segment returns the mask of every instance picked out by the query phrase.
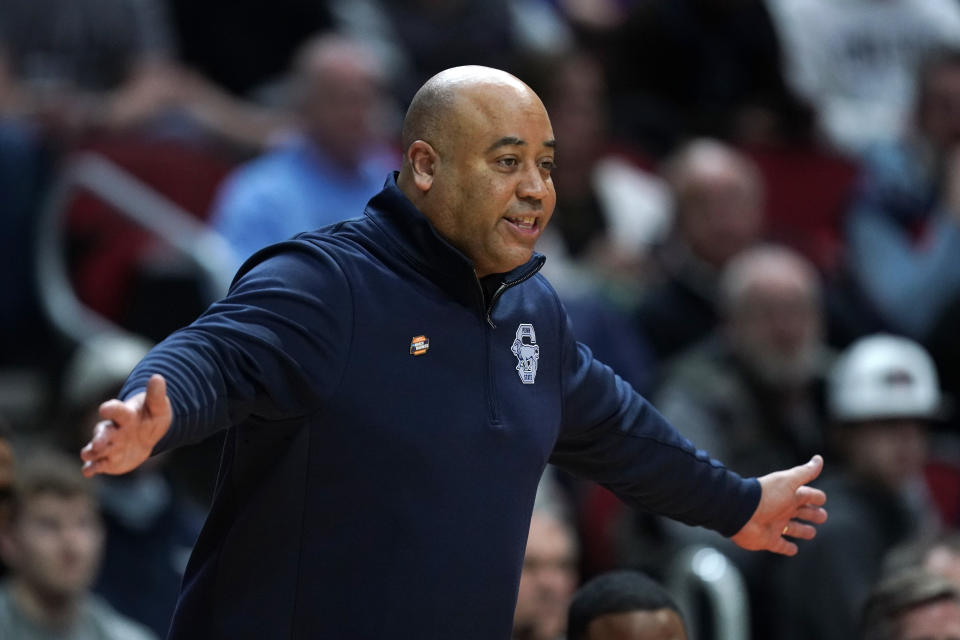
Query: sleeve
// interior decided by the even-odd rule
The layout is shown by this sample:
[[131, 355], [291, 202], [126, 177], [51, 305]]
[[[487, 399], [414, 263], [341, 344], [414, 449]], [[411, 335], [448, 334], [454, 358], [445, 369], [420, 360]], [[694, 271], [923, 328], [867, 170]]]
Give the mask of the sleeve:
[[550, 462], [578, 476], [594, 480], [609, 489], [628, 504], [690, 524], [708, 527], [728, 536], [737, 532], [753, 514], [760, 499], [760, 484], [754, 479], [744, 479], [697, 449], [674, 429], [653, 406], [608, 367], [594, 359], [589, 349], [574, 340], [567, 320], [563, 340], [563, 425]]
[[155, 347], [133, 371], [120, 394], [123, 399], [145, 387], [150, 375], [157, 373], [164, 375], [173, 409], [173, 424], [153, 453], [202, 439], [251, 416], [266, 422], [298, 418], [316, 412], [336, 390], [346, 362], [352, 336], [352, 297], [346, 275], [334, 258], [326, 252], [303, 241], [290, 241], [259, 252], [240, 272], [227, 296], [185, 329], [179, 330]]

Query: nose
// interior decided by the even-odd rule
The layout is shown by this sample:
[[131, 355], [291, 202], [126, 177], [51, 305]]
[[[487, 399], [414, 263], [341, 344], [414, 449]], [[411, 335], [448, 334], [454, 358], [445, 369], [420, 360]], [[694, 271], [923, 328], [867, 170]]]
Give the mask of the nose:
[[524, 172], [517, 187], [517, 196], [521, 199], [533, 202], [539, 202], [546, 198], [550, 193], [550, 189], [540, 167], [534, 165]]

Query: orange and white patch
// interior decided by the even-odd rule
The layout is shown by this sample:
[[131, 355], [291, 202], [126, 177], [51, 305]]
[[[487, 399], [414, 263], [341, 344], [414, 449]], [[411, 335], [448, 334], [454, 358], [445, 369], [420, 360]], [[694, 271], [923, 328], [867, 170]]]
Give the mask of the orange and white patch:
[[429, 348], [429, 340], [425, 335], [420, 335], [412, 338], [410, 346], [410, 354], [416, 356], [425, 354]]

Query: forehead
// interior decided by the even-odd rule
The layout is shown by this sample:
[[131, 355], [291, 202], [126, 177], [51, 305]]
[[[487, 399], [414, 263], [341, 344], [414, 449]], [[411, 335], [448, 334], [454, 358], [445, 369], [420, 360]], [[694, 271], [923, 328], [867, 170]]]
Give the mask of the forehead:
[[686, 635], [682, 621], [678, 614], [673, 610], [664, 608], [652, 611], [633, 611], [603, 615], [596, 618], [588, 625], [587, 636], [588, 640], [686, 640]]
[[455, 117], [464, 141], [474, 148], [489, 149], [498, 143], [508, 141], [521, 142], [530, 147], [537, 148], [551, 145], [554, 138], [552, 127], [544, 105], [532, 91], [525, 87], [508, 84], [483, 84], [464, 89], [457, 97], [455, 104]]
[[536, 556], [560, 555], [565, 556], [572, 555], [575, 550], [574, 541], [570, 531], [562, 524], [551, 517], [535, 514], [532, 518], [527, 547], [527, 557]]
[[23, 516], [31, 518], [54, 518], [93, 514], [95, 510], [94, 504], [91, 498], [85, 494], [63, 495], [53, 492], [41, 492], [25, 498], [23, 505]]
[[956, 601], [941, 601], [914, 608], [903, 615], [900, 621], [902, 636], [906, 640], [955, 640], [960, 639], [960, 606]]

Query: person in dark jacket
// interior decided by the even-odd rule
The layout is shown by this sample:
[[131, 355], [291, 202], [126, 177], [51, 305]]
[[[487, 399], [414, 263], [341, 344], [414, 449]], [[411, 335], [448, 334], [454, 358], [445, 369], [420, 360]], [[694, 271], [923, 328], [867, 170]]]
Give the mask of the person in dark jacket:
[[650, 404], [576, 342], [555, 292], [537, 272], [545, 259], [532, 249], [553, 211], [556, 197], [550, 175], [557, 149], [548, 117], [538, 96], [517, 78], [496, 69], [472, 66], [449, 69], [430, 79], [415, 96], [403, 124], [403, 167], [368, 204], [363, 216], [261, 250], [241, 268], [226, 298], [152, 350], [134, 370], [118, 398], [104, 403], [93, 438], [81, 453], [86, 475], [124, 473], [153, 454], [225, 429], [227, 437], [212, 510], [190, 559], [170, 638], [509, 638], [535, 489], [547, 462], [609, 486], [630, 504], [720, 531], [745, 548], [796, 554], [795, 538], [811, 538], [826, 516], [823, 492], [806, 486], [822, 469], [822, 459], [755, 479], [743, 479], [682, 438]]

